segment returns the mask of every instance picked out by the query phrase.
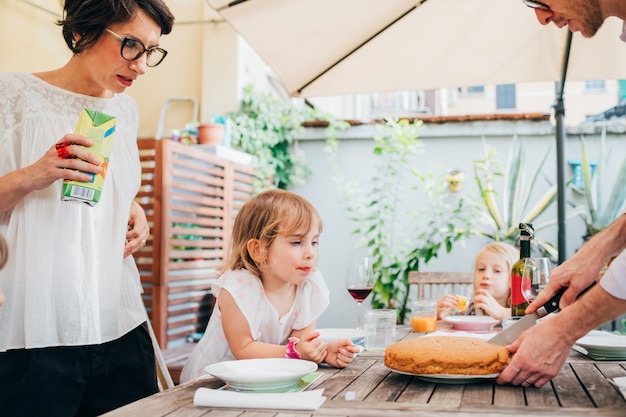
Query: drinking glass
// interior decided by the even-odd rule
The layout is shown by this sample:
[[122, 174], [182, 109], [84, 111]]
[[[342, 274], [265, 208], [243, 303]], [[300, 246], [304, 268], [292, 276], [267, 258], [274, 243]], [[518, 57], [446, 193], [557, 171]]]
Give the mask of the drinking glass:
[[366, 257], [357, 257], [352, 259], [349, 268], [346, 278], [346, 287], [349, 293], [357, 303], [358, 307], [357, 329], [362, 329], [361, 314], [361, 306], [364, 300], [368, 297], [372, 290], [374, 285], [374, 275], [370, 258]]
[[530, 303], [536, 299], [538, 295], [545, 287], [548, 284], [551, 271], [551, 263], [549, 258], [544, 257], [535, 258], [531, 257], [525, 259], [522, 275], [521, 291], [525, 299]]

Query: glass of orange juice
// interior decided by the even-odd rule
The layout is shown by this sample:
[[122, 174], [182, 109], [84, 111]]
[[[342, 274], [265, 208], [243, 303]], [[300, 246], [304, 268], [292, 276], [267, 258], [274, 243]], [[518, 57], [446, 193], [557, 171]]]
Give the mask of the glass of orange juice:
[[436, 331], [437, 319], [436, 300], [418, 300], [413, 302], [411, 310], [412, 312], [411, 322], [414, 332], [419, 332], [424, 333]]

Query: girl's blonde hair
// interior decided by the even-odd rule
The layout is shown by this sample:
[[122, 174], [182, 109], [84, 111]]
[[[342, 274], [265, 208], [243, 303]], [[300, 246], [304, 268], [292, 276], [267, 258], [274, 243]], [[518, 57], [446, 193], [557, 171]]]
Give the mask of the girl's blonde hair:
[[[493, 242], [484, 246], [477, 254], [475, 260], [479, 257], [481, 253], [488, 251], [497, 254], [501, 256], [505, 259], [506, 265], [508, 269], [509, 283], [509, 291], [507, 297], [508, 301], [507, 303], [507, 307], [510, 307], [510, 296], [511, 276], [511, 272], [513, 264], [519, 259], [519, 250], [510, 244], [503, 242]], [[476, 269], [476, 264], [474, 264], [474, 272]]]
[[[312, 204], [302, 197], [294, 193], [279, 189], [273, 189], [261, 193], [253, 197], [244, 204], [236, 216], [233, 228], [231, 253], [229, 258], [225, 264], [222, 272], [228, 270], [245, 269], [254, 275], [261, 276], [261, 270], [264, 265], [268, 251], [274, 240], [278, 236], [290, 235], [300, 230], [308, 232], [316, 223], [319, 227], [319, 233], [323, 230], [320, 216]], [[258, 240], [262, 255], [260, 262], [256, 263], [248, 251], [247, 244], [252, 239]]]

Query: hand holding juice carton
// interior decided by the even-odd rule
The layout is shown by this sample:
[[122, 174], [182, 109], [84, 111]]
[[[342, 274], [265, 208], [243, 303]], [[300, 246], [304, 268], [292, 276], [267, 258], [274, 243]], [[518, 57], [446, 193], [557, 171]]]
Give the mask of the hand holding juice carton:
[[89, 147], [89, 151], [97, 155], [101, 162], [102, 174], [90, 174], [93, 179], [89, 182], [85, 182], [69, 180], [64, 180], [63, 185], [61, 199], [63, 201], [81, 202], [93, 206], [100, 200], [103, 187], [116, 128], [116, 118], [112, 116], [96, 111], [83, 109], [80, 114], [75, 133], [88, 137], [93, 140], [93, 145]]

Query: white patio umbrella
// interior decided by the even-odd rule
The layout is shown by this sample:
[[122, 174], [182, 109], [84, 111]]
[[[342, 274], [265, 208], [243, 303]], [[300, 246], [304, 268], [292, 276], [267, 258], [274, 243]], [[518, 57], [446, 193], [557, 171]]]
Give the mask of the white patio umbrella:
[[588, 40], [577, 33], [569, 37], [569, 30], [538, 24], [534, 13], [518, 0], [421, 0], [205, 0], [217, 10], [275, 72], [291, 97], [305, 97], [453, 87], [547, 81], [561, 82], [561, 94], [556, 94], [558, 210], [559, 235], [558, 242], [560, 261], [565, 260], [565, 217], [564, 140], [562, 87], [566, 76], [571, 80], [626, 79], [626, 45], [619, 40], [621, 19], [609, 19], [595, 37]]
[[[207, 0], [256, 51], [275, 72], [290, 95], [304, 97], [419, 89], [543, 81], [560, 81], [563, 53], [568, 31], [538, 24], [534, 14], [519, 0], [430, 0], [419, 2], [412, 0], [245, 0], [241, 1]], [[616, 79], [626, 78], [626, 54], [619, 38], [621, 20], [611, 19], [595, 38], [585, 40], [579, 33], [574, 36], [568, 80]]]

